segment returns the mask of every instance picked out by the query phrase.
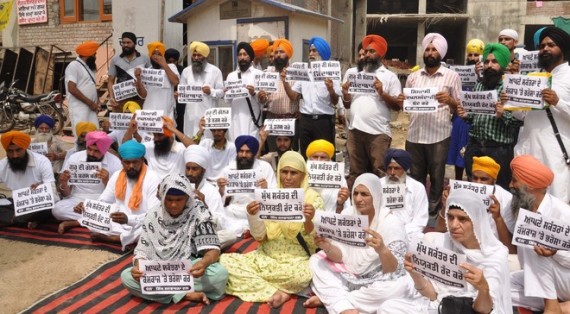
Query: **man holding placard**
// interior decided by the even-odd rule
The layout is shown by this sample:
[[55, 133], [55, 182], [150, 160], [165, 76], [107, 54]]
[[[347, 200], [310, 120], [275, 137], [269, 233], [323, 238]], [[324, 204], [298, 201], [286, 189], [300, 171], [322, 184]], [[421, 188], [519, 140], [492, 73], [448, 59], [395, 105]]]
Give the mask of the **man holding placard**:
[[518, 43], [518, 39], [519, 37], [518, 32], [513, 29], [503, 29], [499, 34], [498, 38], [498, 42], [508, 48], [510, 56], [508, 65], [506, 67], [505, 72], [511, 74], [518, 74], [519, 72], [520, 61], [514, 51]]
[[66, 150], [63, 142], [53, 134], [53, 129], [55, 125], [55, 120], [47, 114], [41, 114], [34, 121], [34, 126], [36, 129], [36, 133], [35, 137], [32, 141], [32, 143], [47, 143], [48, 152], [45, 156], [51, 161], [54, 173], [59, 173], [64, 160], [66, 156]]
[[228, 140], [228, 129], [210, 129], [211, 138], [201, 138], [204, 134], [204, 126], [205, 122], [203, 117], [200, 123], [200, 129], [196, 136], [199, 140], [199, 145], [205, 148], [210, 153], [209, 157], [210, 159], [207, 179], [211, 182], [215, 184], [216, 181], [220, 176], [222, 172], [236, 157], [236, 147], [233, 141]]
[[274, 146], [276, 146], [276, 151], [271, 151], [261, 157], [261, 148], [258, 152], [256, 157], [260, 159], [269, 163], [272, 167], [274, 171], [276, 171], [279, 160], [282, 155], [287, 151], [292, 150], [293, 138], [295, 137], [287, 136], [268, 136], [268, 131], [266, 131], [265, 127], [261, 128], [259, 133], [260, 137], [260, 147], [264, 147], [264, 145], [269, 137], [274, 139]]

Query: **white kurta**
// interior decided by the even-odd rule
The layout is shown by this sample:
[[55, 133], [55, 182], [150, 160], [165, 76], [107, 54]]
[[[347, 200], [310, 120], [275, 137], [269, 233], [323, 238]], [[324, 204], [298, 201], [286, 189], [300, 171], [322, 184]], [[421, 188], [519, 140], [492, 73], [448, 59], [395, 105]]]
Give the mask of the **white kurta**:
[[210, 158], [209, 167], [206, 172], [208, 180], [214, 181], [218, 179], [220, 176], [223, 170], [229, 165], [231, 161], [235, 161], [236, 157], [236, 148], [234, 142], [227, 140], [225, 148], [221, 150], [217, 149], [213, 146], [214, 142], [213, 139], [206, 138], [201, 140], [199, 145], [207, 149], [210, 154]]
[[[76, 60], [68, 65], [65, 71], [65, 80], [66, 88], [70, 82], [74, 82], [81, 93], [93, 102], [99, 102], [95, 81], [96, 75], [94, 71], [90, 70], [83, 60], [77, 58]], [[68, 93], [67, 96], [73, 133], [75, 136], [75, 127], [77, 123], [85, 121], [86, 122], [90, 122], [99, 127], [99, 123], [97, 113], [90, 109], [87, 104], [82, 102], [70, 93]]]
[[[176, 103], [176, 100], [174, 96], [174, 86], [169, 80], [167, 74], [163, 69], [163, 77], [164, 85], [163, 87], [151, 86], [145, 86], [147, 94], [142, 107], [145, 110], [163, 110], [165, 115], [169, 117], [174, 120], [174, 111]], [[180, 76], [176, 67], [174, 64], [168, 64], [171, 71], [178, 77]]]
[[[232, 122], [230, 130], [230, 139], [234, 140], [236, 138], [241, 135], [249, 135], [254, 137], [259, 140], [259, 129], [255, 126], [249, 107], [247, 100], [248, 98], [250, 101], [252, 109], [256, 119], [261, 112], [261, 108], [257, 98], [257, 94], [254, 96], [249, 96], [246, 98], [234, 99], [226, 102], [231, 106], [232, 112]], [[257, 69], [251, 67], [246, 71], [241, 73], [241, 79], [244, 84], [255, 86], [255, 81], [254, 79], [256, 75], [261, 75], [263, 72]], [[238, 70], [230, 73], [227, 78], [228, 81], [234, 81], [238, 80]]]
[[[312, 188], [320, 194], [324, 202], [324, 206], [323, 208], [325, 212], [336, 212], [338, 194], [341, 189]], [[343, 205], [343, 211], [349, 209], [351, 206], [351, 201], [350, 196]], [[347, 183], [345, 178], [343, 176], [341, 183], [341, 187], [348, 187]]]
[[155, 145], [154, 142], [148, 142], [144, 143], [146, 150], [145, 157], [148, 163], [148, 168], [159, 175], [161, 179], [165, 177], [169, 174], [179, 174], [184, 175], [185, 171], [184, 152], [185, 148], [184, 144], [174, 141], [171, 150], [167, 155], [159, 156], [156, 155], [154, 149]]
[[0, 161], [0, 183], [4, 183], [9, 190], [15, 190], [29, 187], [33, 184], [40, 183], [51, 183], [55, 182], [54, 176], [51, 163], [48, 158], [40, 154], [35, 153], [29, 150], [27, 150], [29, 157], [29, 161], [25, 171], [23, 172], [13, 172], [9, 166], [7, 156]]
[[218, 189], [208, 182], [204, 178], [200, 184], [198, 189], [204, 196], [205, 203], [209, 211], [211, 212], [216, 230], [220, 243], [222, 249], [230, 245], [236, 241], [236, 235], [233, 230], [225, 229], [226, 222], [227, 218], [225, 217], [223, 203], [221, 196], [219, 193]]

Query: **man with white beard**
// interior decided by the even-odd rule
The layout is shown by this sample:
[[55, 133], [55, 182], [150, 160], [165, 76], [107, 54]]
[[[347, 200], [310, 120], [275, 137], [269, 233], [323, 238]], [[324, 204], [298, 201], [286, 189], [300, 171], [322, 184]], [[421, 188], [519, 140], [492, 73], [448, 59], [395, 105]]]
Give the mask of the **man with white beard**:
[[31, 143], [47, 143], [48, 152], [45, 156], [50, 160], [54, 173], [58, 173], [61, 169], [64, 160], [66, 156], [66, 151], [64, 143], [58, 138], [54, 136], [53, 131], [55, 124], [55, 120], [48, 115], [42, 114], [36, 118], [34, 122], [34, 126], [36, 129], [36, 133], [35, 138]]

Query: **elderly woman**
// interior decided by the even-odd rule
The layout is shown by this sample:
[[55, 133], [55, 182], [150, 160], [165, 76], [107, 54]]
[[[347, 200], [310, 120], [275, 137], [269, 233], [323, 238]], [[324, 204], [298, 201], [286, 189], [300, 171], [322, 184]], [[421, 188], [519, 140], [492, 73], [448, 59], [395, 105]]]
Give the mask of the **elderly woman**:
[[407, 237], [404, 224], [399, 218], [388, 211], [381, 211], [381, 185], [380, 180], [375, 174], [367, 173], [361, 175], [355, 180], [352, 193], [353, 207], [342, 214], [367, 215], [371, 226], [364, 231], [371, 236], [366, 239], [367, 248], [359, 248], [316, 236], [316, 243], [323, 250], [310, 258], [310, 265], [313, 276], [312, 288], [316, 295], [305, 303], [305, 307], [314, 307], [323, 304], [330, 313], [411, 313], [415, 311], [414, 305], [406, 305], [390, 306], [386, 303], [406, 297], [410, 284], [403, 266], [404, 256], [407, 250]]
[[[134, 266], [123, 271], [121, 277], [123, 284], [131, 294], [145, 299], [162, 303], [176, 303], [183, 300], [209, 304], [209, 299], [218, 300], [223, 297], [228, 275], [226, 270], [217, 262], [220, 255], [219, 240], [215, 232], [210, 212], [201, 201], [194, 198], [193, 187], [189, 180], [181, 175], [171, 174], [166, 176], [160, 184], [158, 192], [161, 204], [152, 208], [146, 215], [141, 236], [134, 252]], [[140, 280], [144, 273], [138, 266], [141, 259], [155, 261], [169, 261], [190, 260], [193, 265], [189, 271], [194, 278], [194, 292], [169, 295], [148, 295], [141, 292]]]
[[446, 221], [448, 233], [430, 233], [425, 235], [424, 242], [451, 250], [466, 255], [468, 261], [460, 266], [465, 270], [464, 278], [469, 283], [467, 289], [461, 289], [445, 285], [437, 281], [427, 278], [413, 270], [413, 263], [410, 255], [406, 255], [405, 268], [410, 274], [414, 282], [415, 288], [419, 293], [430, 300], [429, 307], [422, 312], [437, 313], [442, 299], [449, 296], [473, 298], [472, 310], [477, 313], [512, 313], [512, 308], [510, 290], [510, 280], [508, 266], [508, 249], [494, 236], [487, 216], [486, 207], [479, 195], [469, 190], [456, 190], [449, 195], [446, 204]]
[[248, 302], [266, 302], [271, 306], [275, 308], [280, 306], [290, 298], [291, 294], [296, 294], [308, 287], [312, 276], [308, 265], [309, 257], [309, 252], [314, 252], [316, 248], [313, 241], [314, 227], [312, 220], [316, 210], [322, 210], [323, 201], [317, 192], [308, 188], [308, 174], [305, 162], [302, 156], [298, 152], [288, 151], [280, 159], [278, 166], [278, 187], [282, 189], [297, 188], [305, 188], [304, 210], [305, 222], [260, 221], [258, 213], [259, 209], [259, 202], [253, 201], [247, 205], [248, 218], [251, 234], [260, 244], [256, 251], [246, 254], [222, 254], [220, 261], [228, 270], [229, 276], [226, 292]]

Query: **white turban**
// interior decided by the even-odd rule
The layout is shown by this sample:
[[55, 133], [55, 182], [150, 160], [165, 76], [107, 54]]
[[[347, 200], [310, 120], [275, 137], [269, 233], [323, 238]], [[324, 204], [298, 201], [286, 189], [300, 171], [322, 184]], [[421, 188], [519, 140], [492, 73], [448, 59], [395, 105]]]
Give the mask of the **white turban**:
[[514, 40], [518, 41], [518, 32], [513, 29], [504, 29], [499, 33], [499, 37], [501, 36], [505, 36], [511, 38], [515, 39]]
[[422, 47], [424, 51], [429, 44], [432, 43], [440, 55], [442, 59], [444, 58], [446, 54], [448, 49], [448, 45], [446, 40], [441, 34], [437, 33], [428, 33], [424, 38], [422, 42]]
[[209, 166], [210, 154], [207, 149], [201, 146], [197, 145], [190, 145], [185, 149], [184, 154], [184, 163], [192, 162], [197, 164], [203, 168], [207, 170]]

